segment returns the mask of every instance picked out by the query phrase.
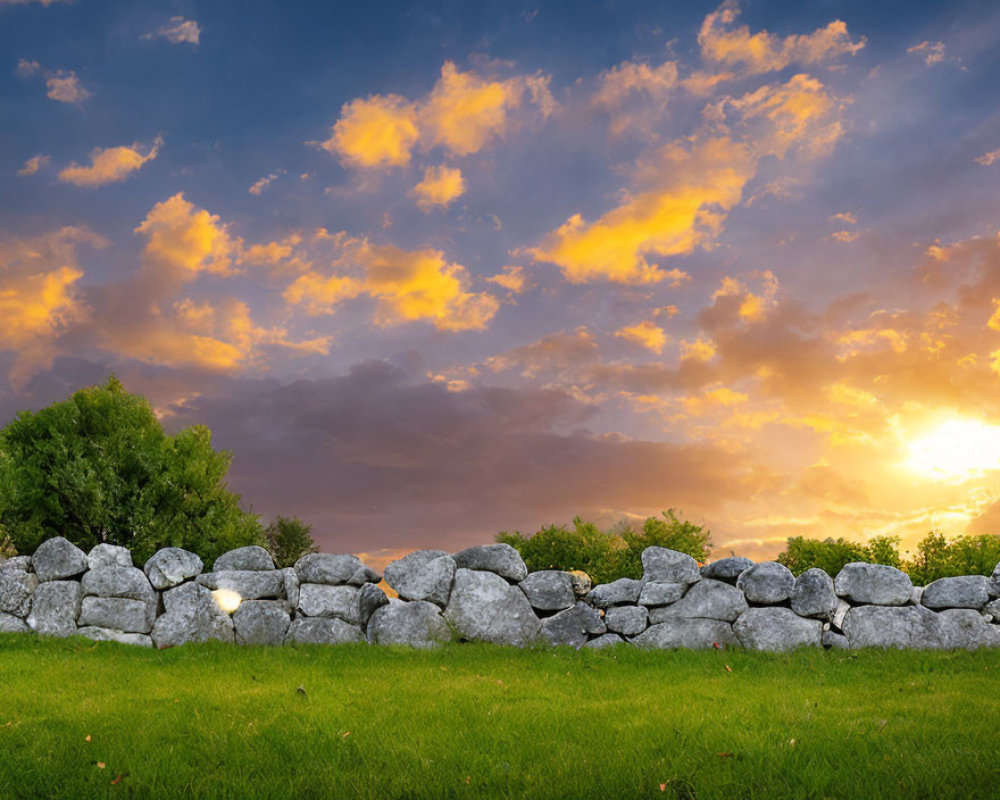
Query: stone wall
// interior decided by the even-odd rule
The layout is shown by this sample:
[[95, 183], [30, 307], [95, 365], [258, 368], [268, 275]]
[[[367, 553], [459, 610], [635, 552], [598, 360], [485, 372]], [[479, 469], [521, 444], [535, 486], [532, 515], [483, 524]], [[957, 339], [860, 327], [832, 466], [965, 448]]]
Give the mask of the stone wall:
[[76, 635], [160, 648], [213, 639], [238, 644], [367, 643], [431, 647], [448, 640], [481, 641], [518, 646], [537, 644], [596, 647], [624, 644], [654, 648], [740, 647], [779, 651], [807, 645], [831, 648], [974, 648], [1000, 645], [1000, 564], [991, 576], [966, 576], [943, 579], [915, 588], [906, 574], [890, 566], [850, 563], [834, 579], [821, 570], [811, 569], [796, 578], [779, 563], [728, 557], [701, 567], [687, 554], [653, 546], [642, 553], [643, 579], [624, 579], [593, 587], [585, 574], [552, 570], [529, 573], [517, 550], [503, 544], [473, 547], [454, 554], [419, 550], [387, 565], [384, 579], [400, 596], [390, 599], [376, 584], [383, 578], [353, 555], [309, 554], [291, 568], [277, 569], [265, 549], [247, 546], [221, 555], [207, 573], [199, 556], [176, 548], [161, 549], [140, 570], [127, 549], [102, 543], [86, 554], [62, 537], [44, 541], [34, 555], [0, 561], [0, 632], [27, 632], [60, 637]]

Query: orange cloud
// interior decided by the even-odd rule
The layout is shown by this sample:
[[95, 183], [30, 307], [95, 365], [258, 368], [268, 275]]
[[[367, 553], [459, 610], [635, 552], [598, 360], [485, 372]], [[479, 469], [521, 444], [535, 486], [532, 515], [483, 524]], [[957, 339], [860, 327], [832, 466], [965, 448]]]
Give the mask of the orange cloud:
[[599, 86], [591, 101], [594, 106], [612, 108], [621, 105], [633, 94], [643, 94], [653, 99], [659, 99], [670, 93], [678, 84], [678, 70], [676, 62], [668, 61], [657, 67], [652, 67], [648, 64], [627, 61], [602, 73], [599, 79]]
[[615, 332], [615, 336], [639, 345], [657, 354], [661, 353], [668, 340], [668, 336], [664, 330], [650, 321], [644, 320], [636, 324], [624, 327]]
[[638, 180], [651, 188], [630, 197], [621, 205], [589, 225], [578, 213], [548, 236], [541, 246], [527, 250], [536, 261], [553, 263], [560, 267], [566, 279], [573, 283], [607, 280], [628, 284], [645, 284], [658, 282], [673, 276], [648, 258], [685, 254], [708, 243], [720, 228], [725, 212], [739, 202], [744, 186], [757, 167], [747, 147], [727, 137], [716, 137], [690, 143], [676, 142], [665, 146], [641, 163]]
[[49, 155], [37, 155], [28, 159], [22, 168], [18, 171], [18, 175], [23, 176], [35, 175], [42, 167], [47, 166], [51, 159]]
[[494, 283], [506, 289], [513, 294], [519, 294], [527, 289], [527, 279], [525, 273], [524, 268], [518, 265], [508, 265], [503, 267], [501, 273], [485, 278], [489, 282]]
[[417, 199], [417, 204], [423, 211], [428, 211], [435, 206], [447, 207], [453, 201], [465, 192], [465, 181], [459, 169], [442, 165], [434, 167], [428, 167], [425, 171], [423, 180], [412, 190]]
[[144, 235], [147, 240], [143, 252], [144, 260], [147, 264], [164, 268], [189, 280], [201, 272], [225, 275], [232, 271], [232, 255], [237, 242], [231, 238], [225, 225], [220, 223], [220, 218], [203, 209], [197, 209], [179, 193], [155, 205], [135, 231]]
[[703, 60], [721, 67], [739, 68], [742, 75], [755, 75], [782, 69], [792, 64], [819, 64], [845, 55], [852, 56], [865, 46], [865, 39], [851, 40], [844, 22], [836, 20], [808, 35], [790, 35], [783, 38], [765, 31], [751, 34], [748, 26], [731, 27], [739, 15], [738, 4], [728, 0], [717, 10], [707, 15], [699, 32], [698, 40]]
[[158, 136], [146, 154], [141, 153], [139, 144], [135, 143], [130, 146], [123, 146], [104, 148], [95, 148], [91, 154], [91, 164], [87, 166], [79, 166], [73, 163], [59, 172], [58, 177], [60, 181], [84, 187], [96, 187], [125, 180], [129, 175], [138, 170], [146, 163], [156, 158], [159, 148], [162, 144], [162, 138]]
[[417, 116], [415, 106], [399, 95], [374, 95], [366, 99], [355, 99], [343, 106], [340, 119], [334, 125], [331, 138], [321, 144], [331, 154], [339, 156], [342, 162], [349, 166], [370, 168], [393, 166], [405, 166], [409, 163], [412, 149], [420, 137], [417, 127]]

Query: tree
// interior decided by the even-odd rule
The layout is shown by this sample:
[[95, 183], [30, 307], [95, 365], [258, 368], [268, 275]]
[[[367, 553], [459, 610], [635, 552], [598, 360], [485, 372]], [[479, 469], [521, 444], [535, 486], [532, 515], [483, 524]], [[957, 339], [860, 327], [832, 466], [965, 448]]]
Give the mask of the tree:
[[898, 549], [899, 537], [874, 537], [865, 545], [840, 538], [834, 539], [830, 537], [823, 540], [810, 539], [803, 537], [789, 537], [787, 541], [785, 550], [779, 554], [776, 560], [787, 567], [797, 576], [809, 568], [818, 567], [835, 577], [847, 563], [858, 562], [885, 564], [898, 567], [900, 563]]
[[318, 552], [318, 547], [311, 535], [312, 526], [300, 520], [296, 517], [284, 517], [280, 515], [265, 528], [264, 533], [266, 547], [278, 568], [292, 567], [300, 557], [309, 553]]
[[1000, 537], [988, 534], [976, 535], [963, 535], [949, 541], [943, 534], [931, 531], [917, 544], [917, 551], [912, 560], [906, 563], [905, 567], [916, 585], [924, 585], [943, 577], [979, 574], [990, 575], [1000, 560]]
[[0, 535], [7, 534], [19, 552], [31, 554], [44, 539], [61, 534], [85, 550], [103, 541], [129, 547], [140, 564], [162, 546], [185, 547], [208, 561], [229, 549], [263, 541], [259, 519], [239, 507], [240, 496], [229, 491], [223, 482], [231, 460], [230, 452], [212, 450], [210, 430], [203, 426], [192, 426], [173, 436], [166, 435], [146, 399], [129, 393], [113, 375], [103, 387], [89, 387], [38, 412], [23, 411], [0, 432]]
[[626, 546], [619, 556], [618, 571], [622, 577], [641, 578], [643, 571], [640, 554], [647, 548], [653, 546], [662, 547], [686, 553], [702, 563], [706, 561], [711, 551], [710, 531], [691, 522], [678, 519], [673, 508], [662, 512], [663, 519], [656, 517], [649, 517], [644, 521], [641, 533], [636, 533], [627, 528], [621, 534]]

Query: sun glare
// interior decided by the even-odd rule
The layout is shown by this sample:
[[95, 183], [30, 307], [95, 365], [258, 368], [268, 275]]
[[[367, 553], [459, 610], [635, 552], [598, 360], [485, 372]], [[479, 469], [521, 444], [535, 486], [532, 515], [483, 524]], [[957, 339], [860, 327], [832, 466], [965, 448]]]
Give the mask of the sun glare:
[[215, 601], [218, 608], [225, 613], [229, 614], [237, 610], [242, 601], [241, 596], [235, 591], [228, 589], [221, 588], [212, 592]]
[[908, 468], [925, 476], [949, 481], [960, 482], [975, 477], [986, 470], [1000, 469], [1000, 427], [974, 420], [953, 419], [941, 424], [922, 437], [910, 442], [909, 455], [905, 463]]

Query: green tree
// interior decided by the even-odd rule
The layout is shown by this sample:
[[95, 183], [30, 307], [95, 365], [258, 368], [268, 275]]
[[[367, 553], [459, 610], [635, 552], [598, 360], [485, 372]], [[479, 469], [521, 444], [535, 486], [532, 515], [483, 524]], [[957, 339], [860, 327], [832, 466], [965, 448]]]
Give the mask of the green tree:
[[796, 575], [814, 567], [821, 568], [834, 578], [846, 563], [863, 562], [873, 563], [873, 557], [864, 545], [841, 538], [834, 539], [830, 537], [823, 540], [811, 539], [799, 536], [787, 538], [785, 550], [778, 555], [776, 560], [787, 567]]
[[306, 554], [318, 552], [318, 547], [311, 536], [312, 526], [300, 520], [296, 517], [279, 516], [267, 526], [264, 531], [265, 545], [278, 568], [292, 567], [299, 558]]
[[509, 544], [518, 550], [530, 571], [553, 569], [585, 571], [596, 583], [604, 583], [619, 577], [617, 573], [616, 552], [624, 547], [620, 537], [601, 531], [592, 523], [583, 521], [578, 516], [573, 519], [573, 529], [569, 530], [564, 526], [550, 525], [527, 537], [519, 532], [512, 533], [502, 532], [496, 536], [496, 541]]
[[913, 558], [904, 565], [916, 585], [924, 585], [943, 577], [978, 574], [990, 575], [1000, 560], [1000, 537], [991, 534], [965, 535], [949, 540], [942, 533], [932, 531], [919, 542]]
[[637, 533], [626, 527], [621, 535], [626, 547], [618, 554], [618, 572], [621, 577], [641, 578], [643, 572], [641, 557], [642, 551], [651, 546], [662, 547], [686, 553], [702, 563], [706, 561], [711, 551], [710, 531], [691, 522], [679, 519], [673, 509], [661, 512], [663, 518], [649, 517], [643, 523], [642, 531]]
[[230, 452], [212, 450], [209, 429], [196, 425], [167, 437], [146, 399], [129, 393], [113, 375], [103, 387], [89, 387], [38, 412], [22, 412], [0, 432], [0, 534], [8, 535], [19, 552], [30, 554], [45, 539], [61, 534], [85, 550], [102, 541], [129, 547], [140, 564], [162, 546], [185, 547], [208, 561], [229, 549], [263, 541], [259, 519], [239, 507], [239, 496], [229, 491], [223, 482], [231, 460]]

